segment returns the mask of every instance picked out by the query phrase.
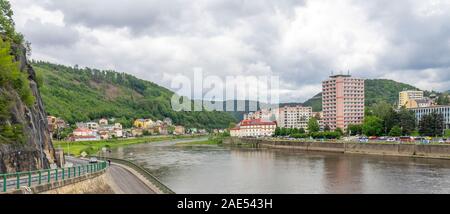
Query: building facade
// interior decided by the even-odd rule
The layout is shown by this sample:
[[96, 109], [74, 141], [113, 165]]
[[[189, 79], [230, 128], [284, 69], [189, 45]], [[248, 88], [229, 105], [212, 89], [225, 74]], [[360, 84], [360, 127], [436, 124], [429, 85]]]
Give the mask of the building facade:
[[345, 131], [350, 124], [362, 124], [364, 120], [364, 114], [365, 96], [364, 92], [365, 88], [365, 84], [364, 79], [351, 77], [350, 75], [335, 75], [322, 82], [323, 92], [322, 97], [323, 113], [323, 117], [322, 121], [324, 126], [328, 125], [334, 131], [337, 127]]
[[259, 137], [272, 136], [275, 132], [275, 130], [277, 125], [275, 122], [262, 120], [263, 119], [248, 119], [240, 122], [238, 126], [232, 129], [230, 129], [230, 135], [234, 137]]
[[448, 129], [450, 129], [450, 106], [433, 106], [429, 107], [421, 108], [416, 108], [410, 109], [415, 113], [416, 117], [416, 121], [418, 125], [423, 116], [430, 114], [433, 112], [436, 112], [443, 115], [444, 119], [445, 128]]
[[404, 107], [408, 107], [408, 102], [410, 106], [411, 104], [413, 108], [414, 106], [414, 102], [413, 104], [412, 100], [420, 100], [424, 98], [424, 92], [422, 91], [416, 91], [410, 90], [408, 91], [403, 91], [399, 93], [399, 108]]
[[300, 106], [290, 107], [286, 106], [278, 109], [278, 118], [277, 123], [279, 127], [286, 128], [295, 128], [300, 129], [302, 128], [306, 130], [308, 126], [308, 122], [313, 115], [312, 107], [306, 107]]
[[278, 120], [279, 113], [278, 115], [279, 110], [277, 108], [275, 109], [262, 109], [255, 112], [251, 112], [247, 114], [244, 114], [243, 118], [244, 120], [259, 119], [270, 121], [274, 121]]

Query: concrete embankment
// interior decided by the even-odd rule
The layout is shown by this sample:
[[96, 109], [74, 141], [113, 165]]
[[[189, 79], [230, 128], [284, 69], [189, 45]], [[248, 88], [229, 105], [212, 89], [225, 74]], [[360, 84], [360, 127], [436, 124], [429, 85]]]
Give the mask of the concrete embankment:
[[383, 155], [403, 156], [414, 157], [439, 158], [450, 159], [450, 145], [421, 145], [409, 144], [365, 143], [328, 142], [302, 142], [298, 141], [276, 140], [250, 139], [244, 138], [228, 138], [222, 143], [232, 145], [249, 145], [260, 148], [270, 148], [294, 150], [315, 151], [329, 152], [348, 153]]
[[58, 181], [47, 184], [45, 184], [29, 187], [21, 187], [20, 189], [11, 191], [6, 194], [100, 194], [113, 193], [113, 192], [108, 184], [109, 183], [105, 176], [105, 170], [101, 171], [84, 175], [77, 177]]

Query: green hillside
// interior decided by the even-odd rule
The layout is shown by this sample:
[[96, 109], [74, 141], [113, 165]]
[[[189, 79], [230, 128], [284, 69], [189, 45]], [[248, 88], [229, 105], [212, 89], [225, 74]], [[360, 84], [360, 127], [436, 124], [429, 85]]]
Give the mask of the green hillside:
[[[385, 101], [393, 104], [398, 102], [399, 92], [405, 90], [417, 90], [417, 88], [413, 86], [391, 80], [383, 79], [369, 79], [365, 81], [365, 99], [366, 97], [365, 103], [367, 107], [373, 104], [381, 101]], [[314, 111], [322, 111], [322, 94], [320, 93], [315, 96], [304, 103], [305, 106], [312, 106]]]
[[228, 127], [230, 122], [236, 122], [235, 118], [228, 113], [220, 112], [176, 112], [172, 110], [170, 101], [173, 94], [170, 90], [159, 86], [151, 82], [139, 79], [131, 75], [112, 71], [103, 71], [96, 69], [85, 68], [81, 69], [44, 62], [32, 62], [32, 66], [36, 71], [40, 84], [40, 89], [47, 113], [62, 118], [73, 124], [78, 121], [88, 121], [104, 117], [115, 118], [127, 125], [130, 125], [132, 120], [138, 118], [150, 118], [155, 120], [167, 117], [171, 118], [175, 124], [184, 125], [187, 127], [210, 128], [223, 128]]

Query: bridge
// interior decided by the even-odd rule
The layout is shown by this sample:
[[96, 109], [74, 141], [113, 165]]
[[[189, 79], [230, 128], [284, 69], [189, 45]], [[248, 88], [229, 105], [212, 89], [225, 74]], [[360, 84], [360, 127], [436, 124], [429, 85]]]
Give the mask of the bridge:
[[60, 188], [80, 182], [95, 178], [101, 175], [105, 175], [109, 178], [108, 183], [114, 193], [123, 194], [175, 194], [172, 190], [166, 186], [155, 177], [146, 169], [129, 161], [113, 158], [107, 158], [113, 162], [109, 165], [103, 157], [96, 157], [101, 161], [97, 163], [89, 163], [87, 159], [69, 157], [65, 158], [75, 166], [62, 168], [4, 174], [0, 174], [0, 194], [5, 193], [40, 193]]

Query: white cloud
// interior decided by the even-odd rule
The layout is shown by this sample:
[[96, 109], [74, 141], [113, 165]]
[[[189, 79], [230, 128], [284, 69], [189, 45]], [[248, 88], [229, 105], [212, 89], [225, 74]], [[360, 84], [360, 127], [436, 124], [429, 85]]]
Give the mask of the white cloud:
[[425, 89], [448, 90], [450, 61], [450, 2], [442, 0], [408, 0], [396, 1], [380, 0], [374, 1], [352, 0], [307, 0], [303, 1], [289, 0], [272, 1], [210, 0], [189, 1], [185, 0], [163, 1], [133, 0], [129, 1], [89, 0], [12, 0], [17, 28], [33, 43], [33, 57], [60, 63], [117, 70], [133, 74], [141, 78], [169, 87], [171, 77], [178, 73], [192, 76], [192, 68], [201, 67], [205, 74], [217, 75], [222, 78], [232, 75], [279, 75], [281, 82], [281, 102], [300, 102], [320, 92], [320, 84], [333, 70], [337, 72], [350, 70], [352, 74], [367, 78], [390, 78], [415, 85]]

